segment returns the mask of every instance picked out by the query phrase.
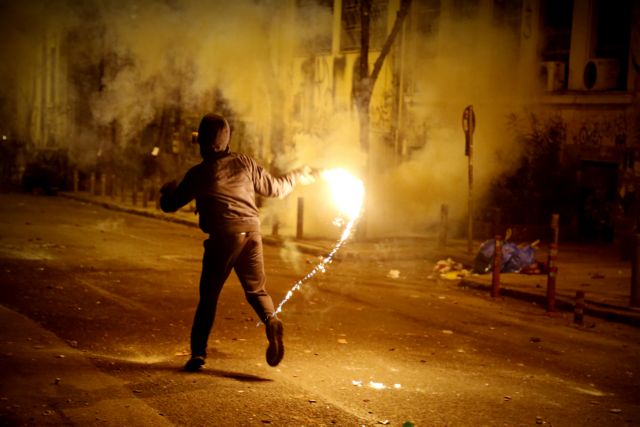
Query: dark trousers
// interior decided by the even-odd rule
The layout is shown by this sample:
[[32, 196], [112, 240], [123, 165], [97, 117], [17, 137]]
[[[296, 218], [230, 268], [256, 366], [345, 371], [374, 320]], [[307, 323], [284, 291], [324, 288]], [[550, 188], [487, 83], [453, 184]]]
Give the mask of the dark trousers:
[[259, 232], [240, 233], [220, 234], [205, 240], [200, 285], [200, 299], [195, 315], [191, 333], [191, 351], [193, 356], [206, 356], [207, 341], [214, 323], [218, 298], [224, 284], [232, 269], [234, 269], [244, 290], [246, 298], [262, 322], [274, 312], [274, 303], [265, 288], [266, 277], [264, 271], [262, 240]]

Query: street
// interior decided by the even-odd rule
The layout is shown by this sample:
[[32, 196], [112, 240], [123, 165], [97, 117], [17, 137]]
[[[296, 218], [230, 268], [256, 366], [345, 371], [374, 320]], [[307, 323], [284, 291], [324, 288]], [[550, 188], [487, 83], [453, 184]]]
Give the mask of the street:
[[[197, 301], [203, 234], [196, 228], [109, 210], [60, 197], [2, 194], [0, 198], [0, 305], [31, 320], [33, 329], [21, 331], [4, 324], [0, 338], [0, 425], [129, 425], [232, 426], [401, 425], [408, 422], [416, 426], [617, 426], [640, 425], [640, 331], [634, 327], [592, 319], [582, 327], [573, 326], [569, 315], [548, 316], [536, 305], [508, 299], [494, 300], [484, 293], [458, 287], [454, 282], [430, 278], [437, 255], [436, 250], [400, 251], [393, 240], [372, 242], [367, 253], [338, 257], [326, 273], [305, 284], [283, 308], [285, 358], [276, 369], [265, 362], [266, 337], [233, 272], [222, 293], [204, 371], [190, 374], [181, 370], [188, 357], [189, 330]], [[297, 252], [286, 246], [265, 245], [267, 288], [276, 302], [319, 261], [314, 256]], [[51, 365], [31, 364], [20, 356], [19, 345], [38, 353], [42, 348], [59, 344], [47, 357]], [[96, 374], [70, 385], [76, 365]], [[398, 279], [387, 273], [398, 269]]]

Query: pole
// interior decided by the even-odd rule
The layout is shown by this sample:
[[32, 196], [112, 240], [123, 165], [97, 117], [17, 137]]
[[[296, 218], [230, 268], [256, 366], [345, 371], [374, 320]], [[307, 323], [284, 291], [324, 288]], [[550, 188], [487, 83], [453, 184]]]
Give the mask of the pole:
[[634, 234], [634, 241], [632, 258], [631, 273], [630, 305], [632, 307], [640, 307], [640, 234]]
[[555, 243], [551, 243], [549, 247], [548, 264], [547, 287], [547, 304], [546, 308], [547, 312], [555, 312], [555, 306], [556, 284], [557, 274], [558, 268], [556, 264], [558, 251], [557, 245]]
[[149, 193], [149, 183], [148, 179], [144, 178], [143, 177], [142, 184], [142, 205], [143, 209], [148, 207]]
[[468, 240], [467, 251], [470, 255], [473, 251], [473, 169], [473, 135], [475, 128], [475, 114], [471, 105], [469, 105], [464, 109], [462, 120], [462, 125], [465, 136], [465, 153], [468, 158], [468, 213], [467, 234]]
[[296, 238], [300, 240], [301, 239], [303, 238], [303, 234], [304, 222], [303, 224], [304, 216], [304, 198], [302, 197], [298, 197], [297, 202], [297, 225]]
[[553, 213], [551, 219], [551, 226], [553, 234], [553, 243], [557, 245], [559, 241], [559, 214], [557, 213]]
[[498, 298], [500, 295], [500, 274], [502, 266], [502, 247], [503, 245], [502, 236], [496, 234], [494, 241], [495, 241], [493, 266], [492, 275], [492, 281], [491, 296], [494, 298]]

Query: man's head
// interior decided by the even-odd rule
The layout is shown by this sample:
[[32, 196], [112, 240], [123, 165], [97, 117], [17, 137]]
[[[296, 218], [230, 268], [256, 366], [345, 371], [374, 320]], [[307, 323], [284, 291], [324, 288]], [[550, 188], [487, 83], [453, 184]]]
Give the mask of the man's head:
[[204, 116], [201, 121], [198, 130], [197, 142], [199, 143], [201, 156], [204, 158], [214, 156], [218, 154], [227, 152], [230, 138], [230, 128], [228, 123], [221, 115], [210, 113]]

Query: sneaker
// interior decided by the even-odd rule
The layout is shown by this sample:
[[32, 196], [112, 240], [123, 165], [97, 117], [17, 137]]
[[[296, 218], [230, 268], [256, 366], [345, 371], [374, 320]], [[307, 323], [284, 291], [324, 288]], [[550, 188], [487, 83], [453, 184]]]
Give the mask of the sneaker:
[[190, 372], [196, 372], [200, 370], [201, 368], [205, 363], [205, 357], [203, 356], [192, 356], [190, 360], [188, 360], [184, 367], [184, 370]]
[[266, 359], [268, 364], [273, 367], [277, 366], [284, 356], [283, 335], [283, 324], [277, 317], [270, 317], [266, 324], [266, 331], [269, 344], [266, 353]]

